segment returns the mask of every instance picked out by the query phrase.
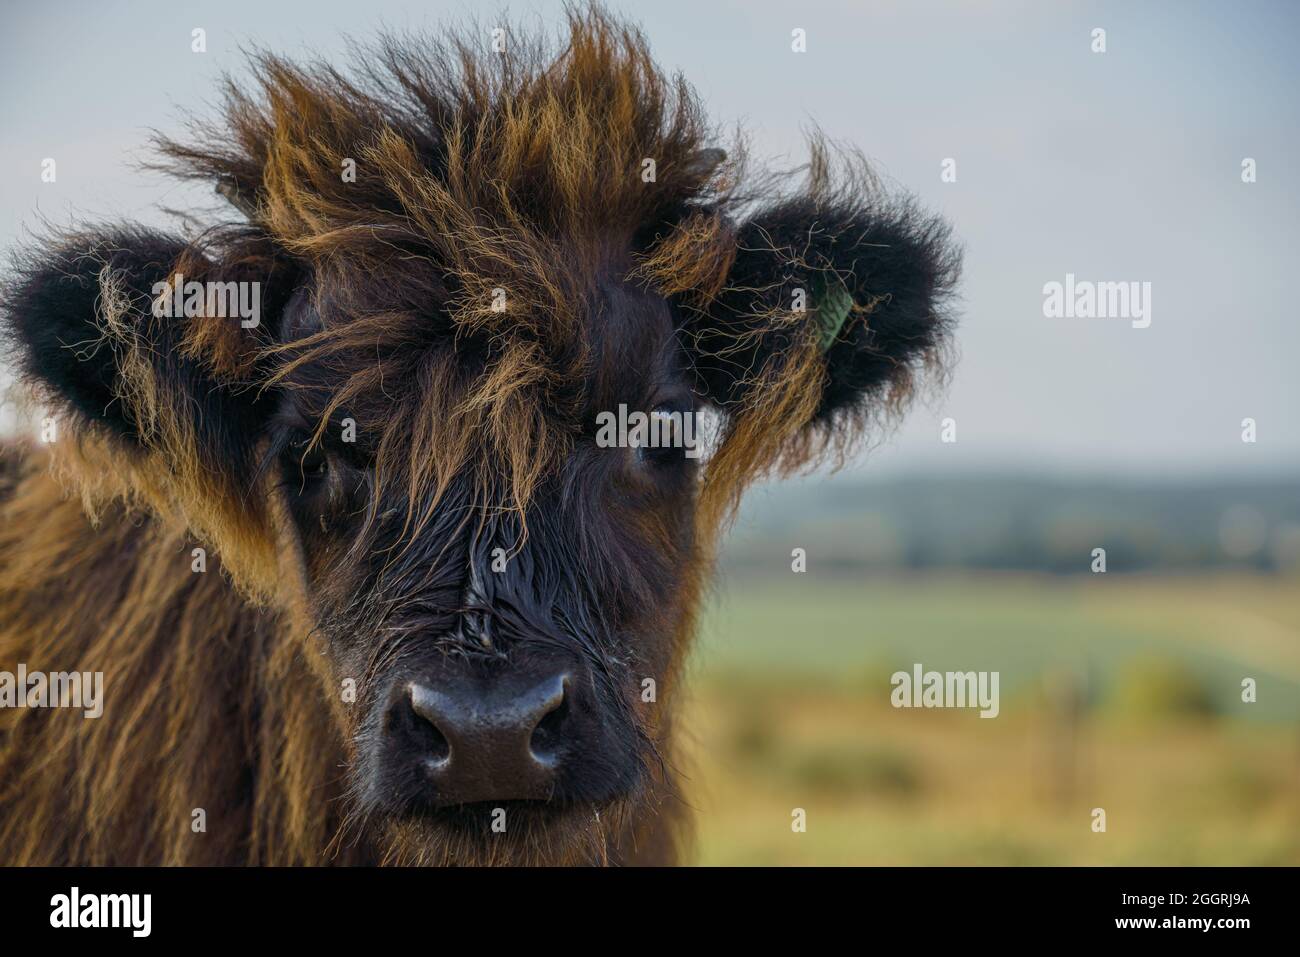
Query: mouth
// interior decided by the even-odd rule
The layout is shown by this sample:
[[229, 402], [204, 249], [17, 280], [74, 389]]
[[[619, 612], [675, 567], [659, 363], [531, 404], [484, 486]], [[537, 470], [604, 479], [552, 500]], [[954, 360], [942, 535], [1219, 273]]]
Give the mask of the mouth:
[[385, 863], [412, 866], [598, 866], [611, 863], [628, 814], [628, 801], [604, 803], [508, 800], [476, 802], [451, 806], [425, 806], [385, 816]]
[[583, 820], [599, 822], [603, 809], [592, 804], [525, 800], [498, 800], [473, 802], [459, 805], [417, 808], [391, 815], [393, 820], [406, 823], [418, 823], [466, 837], [498, 833], [509, 833], [511, 826], [516, 824], [526, 829], [554, 829]]

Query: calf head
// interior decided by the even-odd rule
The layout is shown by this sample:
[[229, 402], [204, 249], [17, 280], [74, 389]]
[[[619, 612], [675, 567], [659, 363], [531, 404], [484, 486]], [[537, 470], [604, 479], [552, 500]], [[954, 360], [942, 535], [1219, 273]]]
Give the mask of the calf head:
[[[349, 755], [351, 821], [403, 861], [596, 861], [674, 797], [668, 732], [676, 681], [718, 531], [754, 478], [814, 463], [907, 399], [915, 372], [942, 349], [948, 327], [942, 307], [957, 274], [945, 224], [882, 192], [860, 161], [815, 144], [806, 182], [748, 177], [740, 149], [719, 150], [689, 88], [656, 72], [639, 34], [592, 12], [574, 14], [560, 51], [513, 42], [510, 53], [476, 52], [467, 42], [384, 44], [357, 80], [267, 57], [256, 62], [259, 96], [230, 89], [224, 123], [194, 145], [161, 144], [176, 172], [216, 183], [240, 218], [185, 240], [133, 227], [62, 237], [26, 256], [5, 297], [6, 319], [27, 377], [73, 414], [82, 438], [82, 480], [181, 519], [212, 544], [247, 597], [284, 609], [321, 685], [284, 693], [326, 695]], [[159, 309], [184, 300], [182, 283], [255, 283], [260, 315], [219, 316], [208, 294], [191, 310]], [[601, 428], [621, 411], [631, 428], [611, 442]], [[699, 415], [706, 455], [688, 445]]]

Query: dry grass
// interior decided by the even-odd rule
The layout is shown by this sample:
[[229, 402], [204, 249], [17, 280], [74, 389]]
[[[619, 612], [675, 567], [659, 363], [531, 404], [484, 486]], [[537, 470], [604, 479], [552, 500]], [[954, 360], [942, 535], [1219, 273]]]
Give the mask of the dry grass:
[[[728, 623], [749, 629], [757, 617], [744, 610], [773, 591], [733, 584], [709, 640], [730, 650], [704, 659], [684, 725], [693, 731], [689, 793], [699, 812], [695, 861], [702, 864], [849, 865], [1156, 865], [1300, 865], [1300, 723], [1293, 717], [1222, 706], [1210, 717], [1163, 713], [1158, 699], [1143, 711], [1131, 708], [1135, 677], [1154, 660], [1199, 676], [1213, 690], [1217, 672], [1235, 685], [1244, 667], [1289, 678], [1296, 647], [1296, 590], [1287, 582], [1259, 579], [1117, 581], [1108, 595], [1089, 580], [1050, 583], [1009, 577], [982, 583], [963, 632], [933, 636], [923, 630], [944, 619], [938, 608], [967, 598], [968, 583], [940, 580], [895, 587], [845, 589], [836, 609], [823, 588], [806, 599], [823, 614], [865, 624], [870, 606], [877, 620], [915, 621], [919, 661], [943, 669], [944, 648], [962, 644], [978, 658], [987, 635], [1007, 632], [1023, 647], [1027, 662], [1012, 664], [1003, 643], [991, 657], [1013, 674], [1021, 663], [1019, 682], [1003, 688], [1001, 717], [984, 721], [971, 711], [895, 710], [888, 705], [888, 673], [900, 662], [896, 648], [871, 665], [872, 641], [847, 637], [843, 666], [837, 669], [821, 632], [790, 640], [793, 656], [803, 642], [824, 668], [759, 667], [766, 635], [725, 635]], [[1089, 703], [1072, 711], [1053, 690], [1053, 632], [1046, 626], [1054, 611], [1084, 614], [1092, 664]], [[791, 619], [800, 617], [799, 599], [789, 590], [777, 592]], [[792, 833], [791, 811], [806, 809], [808, 832]], [[1107, 833], [1091, 832], [1094, 807], [1107, 810]], [[1294, 685], [1275, 677], [1260, 687], [1294, 696]], [[731, 643], [754, 642], [752, 658]]]

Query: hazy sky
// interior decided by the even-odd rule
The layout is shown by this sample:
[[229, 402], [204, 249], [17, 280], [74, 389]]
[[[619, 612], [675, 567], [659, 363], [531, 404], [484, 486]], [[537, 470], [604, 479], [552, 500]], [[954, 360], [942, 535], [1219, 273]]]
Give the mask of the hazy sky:
[[[1001, 466], [1077, 474], [1264, 474], [1300, 470], [1300, 387], [1294, 370], [1300, 337], [1290, 289], [1300, 245], [1300, 127], [1297, 123], [1299, 5], [1284, 3], [1172, 3], [684, 2], [609, 3], [640, 20], [662, 65], [686, 72], [719, 122], [747, 126], [756, 154], [793, 164], [803, 158], [803, 131], [815, 122], [831, 137], [861, 146], [888, 179], [949, 216], [966, 249], [959, 365], [945, 398], [915, 409], [904, 427], [866, 462], [871, 471]], [[44, 216], [54, 223], [119, 219], [166, 222], [156, 207], [208, 202], [206, 191], [135, 171], [151, 127], [175, 132], [185, 111], [208, 111], [219, 73], [244, 69], [239, 44], [253, 42], [284, 52], [335, 55], [347, 33], [363, 39], [381, 26], [434, 28], [471, 10], [491, 24], [490, 8], [469, 2], [220, 2], [208, 3], [5, 3], [0, 16], [0, 246], [7, 250]], [[1139, 330], [1123, 319], [1045, 318], [1042, 286], [1069, 273], [1082, 280], [1150, 282], [1151, 325]], [[559, 3], [514, 3], [511, 14], [557, 23]], [[1258, 420], [1258, 442], [1244, 445], [1239, 424], [1246, 416]], [[940, 421], [949, 415], [957, 422], [957, 443], [940, 443]], [[57, 159], [57, 183], [41, 183], [41, 160]], [[207, 53], [190, 52], [193, 27], [207, 30]], [[791, 52], [791, 30], [807, 31], [807, 53]], [[1241, 162], [1256, 159], [1258, 182], [1242, 183]], [[1092, 30], [1106, 29], [1106, 53], [1092, 53]], [[944, 159], [956, 160], [957, 182], [940, 181]]]

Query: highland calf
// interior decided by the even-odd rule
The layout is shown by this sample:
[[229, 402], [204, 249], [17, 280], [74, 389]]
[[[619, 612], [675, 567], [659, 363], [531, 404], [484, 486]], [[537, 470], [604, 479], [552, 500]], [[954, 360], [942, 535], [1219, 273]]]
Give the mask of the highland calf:
[[[0, 708], [0, 864], [648, 863], [676, 861], [686, 830], [673, 725], [679, 678], [719, 533], [752, 480], [821, 462], [904, 404], [919, 373], [943, 354], [958, 260], [944, 222], [883, 191], [861, 160], [814, 141], [806, 178], [752, 175], [738, 142], [721, 149], [688, 85], [658, 72], [639, 33], [595, 9], [572, 12], [562, 43], [511, 41], [503, 54], [464, 40], [389, 40], [366, 52], [355, 75], [259, 55], [254, 92], [229, 86], [223, 120], [186, 142], [160, 140], [160, 166], [214, 185], [228, 204], [225, 221], [185, 238], [127, 225], [59, 236], [19, 257], [2, 294], [7, 352], [60, 430], [54, 443], [9, 446], [0, 457], [0, 669], [104, 672], [101, 717], [53, 708]], [[596, 442], [598, 420], [624, 407], [673, 423], [702, 414], [710, 425], [702, 458], [671, 442]], [[154, 307], [179, 282], [256, 284], [260, 319]]]

